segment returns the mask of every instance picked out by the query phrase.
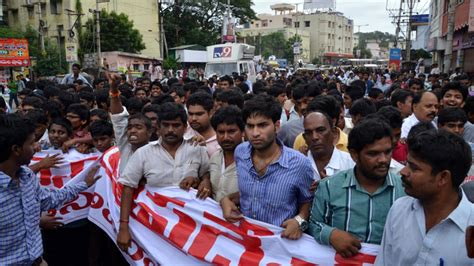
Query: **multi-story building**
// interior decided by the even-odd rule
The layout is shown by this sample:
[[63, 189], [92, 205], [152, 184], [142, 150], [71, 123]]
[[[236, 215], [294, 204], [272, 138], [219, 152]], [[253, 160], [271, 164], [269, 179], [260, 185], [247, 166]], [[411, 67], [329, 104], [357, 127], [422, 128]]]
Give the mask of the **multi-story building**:
[[[24, 30], [28, 25], [38, 30], [40, 21], [44, 26], [44, 37], [59, 41], [62, 46], [68, 41], [69, 35], [69, 31], [77, 18], [76, 3], [81, 2], [83, 14], [82, 19], [83, 23], [95, 14], [89, 11], [96, 10], [96, 0], [3, 0], [5, 5], [4, 10], [8, 20], [8, 24], [12, 27], [17, 27]], [[146, 47], [141, 53], [147, 56], [157, 58], [161, 58], [160, 51], [159, 36], [158, 7], [157, 0], [143, 0], [139, 1], [127, 0], [110, 0], [107, 2], [99, 3], [99, 10], [104, 9], [109, 12], [123, 13], [127, 14], [130, 20], [133, 20], [135, 28], [138, 29], [143, 37], [143, 41]], [[77, 43], [77, 32], [72, 40]], [[102, 29], [103, 32], [108, 29]]]
[[[258, 15], [259, 20], [253, 21], [245, 25], [244, 29], [240, 29], [240, 33], [245, 35], [249, 32], [264, 34], [264, 33], [274, 31], [277, 29], [288, 31], [294, 29], [290, 32], [300, 35], [309, 33], [309, 51], [307, 56], [304, 61], [311, 61], [316, 58], [323, 63], [333, 63], [342, 58], [349, 58], [353, 57], [353, 49], [354, 45], [353, 34], [353, 20], [346, 18], [341, 12], [324, 12], [318, 11], [310, 13], [294, 11], [294, 5], [286, 4], [277, 4], [270, 7], [275, 11], [275, 15], [267, 14]], [[303, 39], [303, 47], [305, 41]]]

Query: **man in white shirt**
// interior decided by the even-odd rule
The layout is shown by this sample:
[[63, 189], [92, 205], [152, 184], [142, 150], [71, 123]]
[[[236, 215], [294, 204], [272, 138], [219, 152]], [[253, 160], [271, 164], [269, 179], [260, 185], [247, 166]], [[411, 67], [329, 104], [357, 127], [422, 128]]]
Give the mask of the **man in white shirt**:
[[[413, 114], [406, 118], [402, 125], [401, 136], [402, 140], [407, 138], [408, 134], [412, 127], [420, 122], [432, 122], [436, 116], [438, 111], [438, 98], [436, 94], [432, 92], [428, 91], [422, 91], [421, 93], [417, 94], [413, 97], [413, 105], [412, 103]], [[432, 124], [436, 127], [435, 123]]]
[[61, 82], [61, 84], [65, 84], [67, 85], [72, 84], [77, 80], [82, 80], [84, 84], [89, 85], [87, 86], [92, 87], [88, 80], [82, 75], [80, 74], [81, 70], [81, 66], [78, 64], [76, 63], [72, 65], [72, 73], [70, 73], [66, 75], [65, 76]]
[[314, 172], [314, 180], [317, 181], [326, 177], [348, 169], [353, 168], [355, 164], [352, 159], [349, 153], [341, 151], [335, 148], [334, 143], [334, 138], [337, 130], [333, 123], [332, 119], [328, 115], [321, 112], [313, 112], [304, 117], [304, 131], [303, 136], [308, 146], [308, 157], [311, 161]]
[[406, 167], [400, 172], [405, 191], [409, 196], [400, 198], [392, 206], [387, 217], [380, 251], [376, 260], [376, 265], [474, 265], [474, 260], [467, 257], [465, 239], [465, 233], [468, 226], [474, 224], [474, 205], [469, 202], [465, 194], [460, 187], [471, 165], [471, 150], [469, 146], [460, 136], [444, 131], [429, 130], [408, 139], [409, 150]]
[[192, 141], [187, 141], [183, 139], [187, 124], [187, 117], [186, 112], [183, 106], [175, 103], [165, 103], [161, 106], [159, 116], [160, 132], [160, 136], [159, 140], [150, 143], [140, 148], [133, 154], [118, 181], [123, 185], [123, 189], [121, 201], [120, 222], [120, 227], [116, 242], [123, 251], [127, 251], [131, 244], [131, 239], [128, 224], [133, 198], [133, 194], [139, 183], [142, 178], [146, 179], [148, 186], [159, 187], [179, 186], [184, 189], [189, 189], [192, 185], [197, 186], [198, 182], [199, 185], [197, 197], [202, 198], [210, 196], [209, 165], [208, 156], [205, 147], [193, 145]]

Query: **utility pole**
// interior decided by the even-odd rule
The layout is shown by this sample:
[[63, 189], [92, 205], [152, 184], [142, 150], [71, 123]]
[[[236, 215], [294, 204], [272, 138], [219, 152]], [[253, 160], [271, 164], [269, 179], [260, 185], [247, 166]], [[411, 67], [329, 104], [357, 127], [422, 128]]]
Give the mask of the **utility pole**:
[[98, 64], [99, 70], [102, 65], [101, 45], [100, 36], [100, 15], [99, 4], [99, 0], [96, 0], [96, 11], [95, 9], [96, 15], [96, 28], [97, 48]]
[[450, 72], [451, 66], [453, 39], [454, 26], [455, 4], [455, 0], [448, 0], [448, 21], [447, 30], [446, 43], [446, 47], [444, 57], [444, 63], [443, 72], [448, 73]]
[[409, 12], [408, 13], [408, 20], [406, 38], [406, 50], [405, 48], [406, 54], [406, 61], [409, 62], [411, 61], [411, 29], [412, 23], [411, 25], [413, 11], [415, 0], [407, 0], [407, 4]]
[[369, 24], [366, 24], [362, 25], [356, 25], [354, 26], [358, 27], [358, 33], [360, 33], [360, 31], [361, 33], [360, 28], [363, 27], [369, 26]]
[[397, 22], [396, 33], [396, 37], [394, 43], [394, 47], [397, 48], [398, 48], [398, 41], [401, 29], [400, 25], [401, 23], [402, 12], [403, 4], [403, 0], [400, 0], [400, 4], [398, 16]]
[[45, 53], [45, 49], [44, 32], [44, 22], [42, 19], [42, 10], [41, 3], [39, 0], [36, 4], [38, 5], [39, 15], [39, 26], [40, 44], [41, 54], [43, 54]]
[[163, 34], [163, 29], [162, 10], [162, 2], [161, 0], [157, 0], [158, 10], [158, 20], [159, 36], [160, 54], [161, 59], [164, 59], [164, 55]]

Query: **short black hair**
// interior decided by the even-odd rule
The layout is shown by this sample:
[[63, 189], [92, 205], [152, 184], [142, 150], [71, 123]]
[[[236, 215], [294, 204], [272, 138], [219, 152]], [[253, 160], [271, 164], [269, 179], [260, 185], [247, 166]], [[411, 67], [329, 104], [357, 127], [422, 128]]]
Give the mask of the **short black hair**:
[[398, 102], [405, 103], [408, 97], [414, 97], [413, 92], [412, 92], [408, 90], [401, 89], [397, 89], [391, 94], [390, 101], [392, 106], [394, 107], [398, 107], [397, 104]]
[[433, 124], [432, 122], [419, 122], [411, 128], [408, 134], [407, 139], [413, 138], [420, 133], [433, 130], [437, 130]]
[[0, 163], [2, 163], [7, 160], [8, 160], [11, 154], [11, 150], [14, 145], [22, 146], [30, 135], [34, 133], [35, 129], [32, 123], [30, 123], [27, 119], [23, 118], [17, 114], [2, 114], [0, 117]]
[[264, 94], [260, 94], [245, 102], [244, 107], [242, 112], [244, 121], [246, 123], [248, 118], [254, 115], [261, 115], [272, 119], [273, 123], [276, 123], [279, 119], [280, 121], [282, 109], [276, 100], [272, 97]]
[[154, 104], [161, 105], [167, 102], [171, 102], [171, 103], [175, 102], [173, 97], [171, 96], [167, 93], [163, 93], [158, 96], [154, 97], [152, 97], [151, 103]]
[[142, 108], [143, 108], [144, 104], [142, 100], [134, 97], [133, 97], [126, 100], [126, 106], [129, 112], [136, 113], [137, 113], [141, 112]]
[[43, 107], [43, 102], [39, 97], [33, 96], [28, 96], [22, 101], [21, 105], [23, 106], [28, 105], [28, 106], [32, 106], [36, 109], [42, 109]]
[[56, 86], [47, 86], [43, 89], [44, 97], [46, 97], [48, 100], [51, 97], [58, 96], [60, 91], [58, 87]]
[[378, 88], [373, 88], [369, 91], [368, 96], [368, 97], [372, 98], [376, 98], [380, 95], [383, 95], [384, 94], [382, 90]]
[[382, 119], [363, 119], [356, 125], [354, 127], [349, 134], [348, 143], [348, 150], [354, 150], [359, 153], [366, 145], [370, 145], [376, 141], [386, 137], [392, 138], [392, 128]]
[[49, 121], [48, 117], [44, 111], [39, 109], [36, 109], [32, 110], [25, 115], [25, 119], [26, 118], [36, 127], [39, 125], [46, 125], [46, 127], [49, 123]]
[[88, 122], [90, 118], [90, 113], [88, 107], [84, 105], [80, 104], [70, 104], [72, 105], [68, 106], [66, 113], [73, 113], [79, 116], [81, 120], [84, 120]]
[[352, 106], [349, 110], [349, 114], [352, 115], [361, 115], [361, 117], [364, 117], [370, 114], [372, 114], [376, 112], [376, 107], [374, 103], [370, 100], [366, 98], [362, 98], [357, 100], [352, 104]]
[[392, 129], [394, 129], [401, 128], [403, 123], [403, 118], [402, 118], [400, 110], [392, 106], [384, 106], [377, 111], [376, 115], [377, 115], [383, 118], [388, 122]]
[[67, 109], [69, 105], [80, 102], [80, 100], [77, 94], [66, 91], [60, 91], [59, 96], [59, 100], [62, 104], [64, 106], [65, 110]]
[[73, 130], [71, 122], [67, 119], [62, 117], [58, 117], [54, 119], [53, 119], [48, 128], [49, 131], [54, 123], [55, 124], [61, 126], [65, 128], [68, 135], [70, 138], [73, 134]]
[[467, 121], [467, 116], [465, 112], [460, 108], [456, 107], [451, 107], [449, 108], [443, 108], [438, 114], [438, 124], [443, 125], [450, 122], [462, 122], [464, 125]]
[[173, 93], [173, 92], [180, 97], [184, 97], [185, 96], [185, 92], [182, 87], [181, 85], [175, 84], [173, 85], [172, 85], [169, 91], [169, 94]]
[[195, 93], [190, 95], [186, 103], [188, 110], [190, 106], [194, 105], [198, 105], [204, 107], [202, 108], [208, 112], [210, 112], [213, 108], [214, 102], [211, 95], [207, 93], [203, 92], [197, 92]]
[[[336, 125], [338, 122], [341, 110], [341, 105], [334, 96], [330, 95], [319, 95], [309, 102], [308, 106], [307, 107], [307, 114], [311, 113], [312, 112], [320, 112], [326, 114], [332, 119], [336, 121]], [[332, 120], [331, 123], [332, 125]]]
[[81, 69], [81, 65], [77, 63], [75, 63], [71, 65], [73, 66], [71, 67], [75, 67], [79, 69], [80, 70]]
[[178, 118], [184, 123], [182, 124], [187, 124], [187, 116], [186, 111], [182, 105], [172, 102], [174, 103], [165, 103], [160, 106], [160, 112], [158, 116], [159, 120], [159, 122], [166, 120], [173, 120], [177, 118]]
[[431, 93], [436, 96], [439, 102], [439, 98], [437, 94], [431, 91], [422, 91], [419, 93], [417, 93], [414, 95], [412, 104], [417, 104], [421, 101], [422, 97], [425, 93]]
[[267, 94], [268, 94], [276, 98], [277, 97], [281, 94], [285, 93], [286, 95], [286, 88], [282, 86], [278, 85], [274, 84], [276, 85], [273, 85], [268, 89]]
[[300, 100], [306, 96], [308, 96], [307, 93], [306, 86], [308, 85], [302, 84], [297, 86], [292, 90], [292, 94], [291, 96], [294, 101]]
[[455, 82], [450, 82], [443, 86], [441, 91], [440, 94], [440, 98], [442, 99], [446, 93], [450, 90], [458, 91], [462, 96], [464, 102], [467, 98], [469, 93], [467, 88], [463, 86], [462, 86], [460, 82], [454, 81]]
[[463, 108], [466, 113], [466, 114], [473, 113], [474, 113], [474, 96], [470, 96], [466, 99], [465, 104]]
[[351, 99], [353, 102], [364, 97], [365, 90], [357, 86], [351, 86], [353, 85], [346, 87], [344, 94], [348, 95]]
[[431, 175], [435, 175], [442, 171], [446, 170], [450, 171], [452, 178], [452, 185], [455, 190], [457, 190], [464, 180], [472, 164], [472, 152], [470, 147], [461, 137], [443, 130], [432, 130], [419, 133], [414, 137], [408, 139], [408, 151], [416, 158], [428, 164], [432, 167]]
[[78, 93], [80, 99], [83, 99], [87, 101], [88, 102], [93, 102], [95, 101], [95, 97], [94, 93], [86, 91], [80, 91], [79, 94]]
[[245, 82], [240, 83], [238, 86], [237, 86], [243, 94], [245, 94], [249, 92], [250, 88]]
[[89, 128], [90, 133], [93, 138], [96, 137], [105, 136], [114, 137], [114, 132], [113, 127], [111, 123], [105, 120], [100, 120], [92, 123]]
[[232, 90], [221, 91], [217, 92], [216, 99], [219, 101], [227, 103], [230, 105], [234, 105], [238, 107], [240, 109], [242, 109], [244, 104], [244, 98], [243, 94], [239, 91], [231, 89]]
[[228, 81], [229, 85], [231, 85], [231, 87], [234, 83], [233, 79], [232, 77], [228, 75], [225, 75], [221, 77], [220, 76], [219, 81]]
[[107, 121], [109, 119], [108, 114], [105, 110], [101, 109], [94, 109], [90, 111], [90, 117], [95, 116], [99, 117], [102, 121], [103, 120]]
[[148, 112], [152, 112], [157, 114], [157, 115], [159, 114], [160, 106], [157, 104], [151, 104], [144, 106], [142, 110], [143, 115], [144, 114]]
[[422, 88], [420, 89], [423, 89], [423, 85], [422, 81], [416, 78], [413, 78], [412, 80], [411, 78], [408, 84], [409, 89], [412, 85], [418, 85]]
[[234, 106], [226, 106], [228, 107], [223, 107], [216, 111], [216, 113], [212, 116], [211, 120], [211, 124], [215, 131], [216, 130], [217, 130], [218, 125], [224, 123], [228, 125], [236, 124], [242, 132], [244, 129], [245, 125], [244, 121], [242, 117], [242, 113], [240, 109]]
[[128, 121], [130, 121], [134, 119], [141, 120], [145, 125], [148, 130], [152, 129], [152, 123], [150, 119], [148, 117], [141, 113], [136, 113], [130, 116], [129, 115]]

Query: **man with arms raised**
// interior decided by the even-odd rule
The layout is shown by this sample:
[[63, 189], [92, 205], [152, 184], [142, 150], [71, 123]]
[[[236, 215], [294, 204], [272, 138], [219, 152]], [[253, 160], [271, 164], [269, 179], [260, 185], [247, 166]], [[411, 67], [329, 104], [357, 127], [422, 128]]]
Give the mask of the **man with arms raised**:
[[[285, 228], [282, 237], [290, 239], [299, 239], [307, 226], [307, 220], [312, 199], [309, 189], [313, 179], [313, 172], [309, 160], [303, 155], [296, 151], [284, 146], [275, 136], [280, 124], [281, 107], [271, 96], [259, 95], [244, 103], [243, 116], [245, 123], [245, 132], [249, 140], [239, 145], [235, 151], [235, 158], [237, 169], [239, 192], [225, 197], [220, 201], [224, 217], [231, 222], [235, 222], [243, 218], [242, 214], [261, 221]], [[237, 211], [240, 204], [241, 214]]]

